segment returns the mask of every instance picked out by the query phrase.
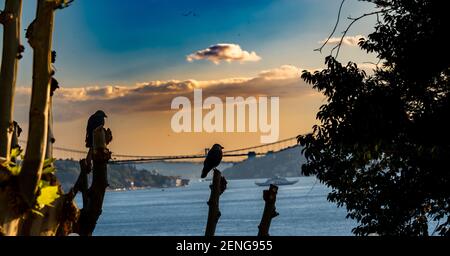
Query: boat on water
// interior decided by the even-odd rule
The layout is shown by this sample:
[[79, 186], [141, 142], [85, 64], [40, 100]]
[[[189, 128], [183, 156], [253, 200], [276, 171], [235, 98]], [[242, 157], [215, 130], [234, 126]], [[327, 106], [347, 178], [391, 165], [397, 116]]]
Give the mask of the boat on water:
[[292, 185], [298, 182], [300, 180], [293, 180], [291, 181], [286, 179], [286, 178], [278, 176], [274, 176], [276, 177], [270, 178], [264, 182], [255, 182], [256, 185], [261, 186], [268, 186], [272, 184], [277, 186], [284, 185]]

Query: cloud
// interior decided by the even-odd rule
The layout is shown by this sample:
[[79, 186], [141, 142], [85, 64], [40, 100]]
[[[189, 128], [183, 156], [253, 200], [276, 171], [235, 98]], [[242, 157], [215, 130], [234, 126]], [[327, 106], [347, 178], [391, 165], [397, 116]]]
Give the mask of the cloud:
[[[354, 36], [346, 36], [342, 39], [342, 43], [343, 45], [352, 46], [358, 46], [358, 44], [361, 38], [367, 39], [366, 38], [366, 37], [362, 35], [356, 35]], [[341, 37], [333, 37], [329, 39], [327, 43], [330, 44], [336, 45], [340, 43], [341, 39]], [[318, 43], [322, 44], [326, 42], [326, 39], [323, 40]]]
[[250, 52], [243, 50], [240, 45], [234, 44], [222, 43], [220, 44], [213, 45], [205, 49], [197, 51], [191, 54], [186, 57], [187, 61], [192, 62], [196, 60], [208, 60], [216, 64], [218, 64], [222, 61], [230, 62], [234, 61], [238, 61], [242, 63], [245, 62], [255, 62], [261, 60], [261, 57], [257, 55], [254, 51]]
[[357, 63], [358, 68], [363, 70], [367, 72], [373, 72], [377, 67], [379, 68], [383, 68], [382, 63], [377, 64], [375, 63], [369, 62], [365, 62], [363, 63]]
[[299, 68], [291, 65], [283, 65], [283, 66], [269, 70], [262, 71], [259, 73], [259, 77], [264, 78], [269, 80], [273, 80], [282, 79], [280, 80], [287, 79], [300, 78], [302, 71], [303, 70]]
[[[284, 65], [277, 68], [262, 71], [252, 77], [236, 77], [214, 80], [208, 80], [200, 81], [192, 79], [186, 80], [180, 80], [154, 81], [139, 83], [132, 86], [113, 85], [103, 86], [91, 86], [80, 88], [62, 88], [57, 90], [53, 98], [54, 121], [70, 121], [85, 118], [98, 109], [104, 109], [109, 115], [140, 112], [171, 111], [170, 105], [173, 99], [178, 96], [184, 96], [192, 99], [194, 88], [203, 88], [203, 98], [214, 96], [224, 99], [228, 97], [272, 96], [289, 97], [307, 95], [311, 88], [300, 79], [302, 69], [291, 65]], [[26, 122], [28, 119], [29, 103], [31, 88], [18, 87], [16, 93], [16, 118], [21, 122]]]

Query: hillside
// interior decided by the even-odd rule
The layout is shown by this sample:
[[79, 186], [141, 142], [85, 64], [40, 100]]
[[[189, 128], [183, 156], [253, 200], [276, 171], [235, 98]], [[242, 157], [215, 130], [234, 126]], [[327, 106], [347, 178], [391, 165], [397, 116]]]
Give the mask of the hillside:
[[301, 176], [301, 165], [306, 161], [304, 157], [301, 153], [301, 147], [294, 147], [279, 152], [271, 153], [261, 157], [250, 158], [242, 162], [236, 164], [224, 170], [224, 176], [229, 179], [242, 179], [269, 178], [277, 175], [287, 177], [296, 177]]
[[[108, 165], [108, 180], [110, 185], [109, 189], [127, 189], [133, 187], [172, 187], [177, 185], [177, 181], [181, 177], [191, 179], [198, 179], [204, 163], [182, 162], [157, 162], [152, 163], [133, 165]], [[301, 176], [300, 167], [305, 161], [304, 157], [301, 155], [299, 146], [274, 153], [270, 153], [262, 157], [251, 158], [241, 162], [233, 164], [229, 163], [222, 163], [219, 168], [228, 179], [245, 179], [268, 178], [277, 175], [288, 177], [294, 177]], [[55, 163], [57, 170], [56, 174], [60, 181], [65, 191], [68, 191], [73, 185], [78, 177], [79, 171], [79, 162], [70, 160], [57, 160]]]
[[[136, 164], [137, 168], [140, 168], [148, 170], [152, 170], [163, 175], [170, 176], [180, 176], [184, 178], [193, 179], [200, 179], [201, 171], [203, 167], [203, 162], [166, 162], [160, 161], [162, 162], [157, 162], [141, 164]], [[217, 169], [224, 170], [232, 166], [232, 163], [222, 162]]]
[[[152, 172], [142, 169], [138, 169], [131, 165], [108, 165], [108, 179], [109, 185], [108, 189], [126, 189], [134, 187], [138, 188], [143, 187], [172, 187], [177, 186], [178, 177], [173, 176], [165, 176], [153, 171]], [[79, 164], [77, 161], [67, 160], [56, 160], [55, 165], [57, 170], [56, 175], [60, 181], [64, 191], [68, 191], [73, 186], [77, 179], [79, 174]]]

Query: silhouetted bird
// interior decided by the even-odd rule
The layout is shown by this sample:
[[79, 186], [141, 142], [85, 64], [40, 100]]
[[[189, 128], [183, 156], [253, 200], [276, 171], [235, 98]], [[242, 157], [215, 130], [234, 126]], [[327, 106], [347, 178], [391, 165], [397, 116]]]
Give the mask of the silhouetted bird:
[[223, 148], [222, 146], [218, 144], [214, 144], [212, 148], [209, 151], [204, 162], [204, 166], [202, 171], [201, 178], [205, 178], [207, 175], [212, 169], [217, 167], [220, 163], [222, 159], [223, 154], [222, 150]]
[[86, 147], [91, 148], [92, 148], [93, 144], [93, 132], [96, 128], [105, 124], [105, 119], [107, 116], [104, 111], [100, 110], [99, 110], [89, 117], [86, 130]]

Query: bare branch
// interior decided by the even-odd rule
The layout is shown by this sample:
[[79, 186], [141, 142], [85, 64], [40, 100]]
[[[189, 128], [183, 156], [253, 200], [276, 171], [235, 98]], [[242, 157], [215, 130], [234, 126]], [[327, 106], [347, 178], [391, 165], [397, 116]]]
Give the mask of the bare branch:
[[349, 17], [347, 18], [352, 21], [350, 23], [344, 31], [342, 35], [339, 43], [332, 49], [331, 54], [332, 55], [335, 50], [337, 50], [336, 54], [334, 58], [337, 59], [344, 39], [350, 29], [353, 25], [355, 23], [361, 19], [362, 19], [369, 16], [376, 15], [381, 14], [379, 13], [384, 13], [390, 10], [391, 9], [383, 9], [383, 10], [367, 13], [355, 18]]
[[314, 51], [319, 51], [321, 53], [323, 48], [325, 47], [334, 34], [336, 30], [340, 20], [340, 17], [343, 5], [345, 1], [346, 0], [342, 0], [342, 1], [339, 8], [337, 20], [333, 29], [330, 35], [329, 36], [320, 48], [315, 49]]
[[[378, 25], [380, 22], [381, 24], [379, 14], [387, 12], [391, 10], [392, 9], [381, 9], [383, 10], [367, 13], [355, 18], [349, 17], [347, 18], [352, 21], [351, 22], [343, 32], [340, 41], [337, 45], [332, 48], [330, 55], [333, 55], [334, 50], [337, 50], [335, 57], [336, 58], [338, 57], [343, 41], [348, 32], [354, 23], [359, 20], [369, 16], [376, 15]], [[332, 38], [339, 24], [343, 5], [345, 1], [346, 0], [342, 0], [338, 12], [338, 16], [335, 24], [333, 29], [331, 33], [328, 37], [320, 47], [314, 50], [314, 51], [318, 51], [322, 53], [323, 48], [327, 45]]]

